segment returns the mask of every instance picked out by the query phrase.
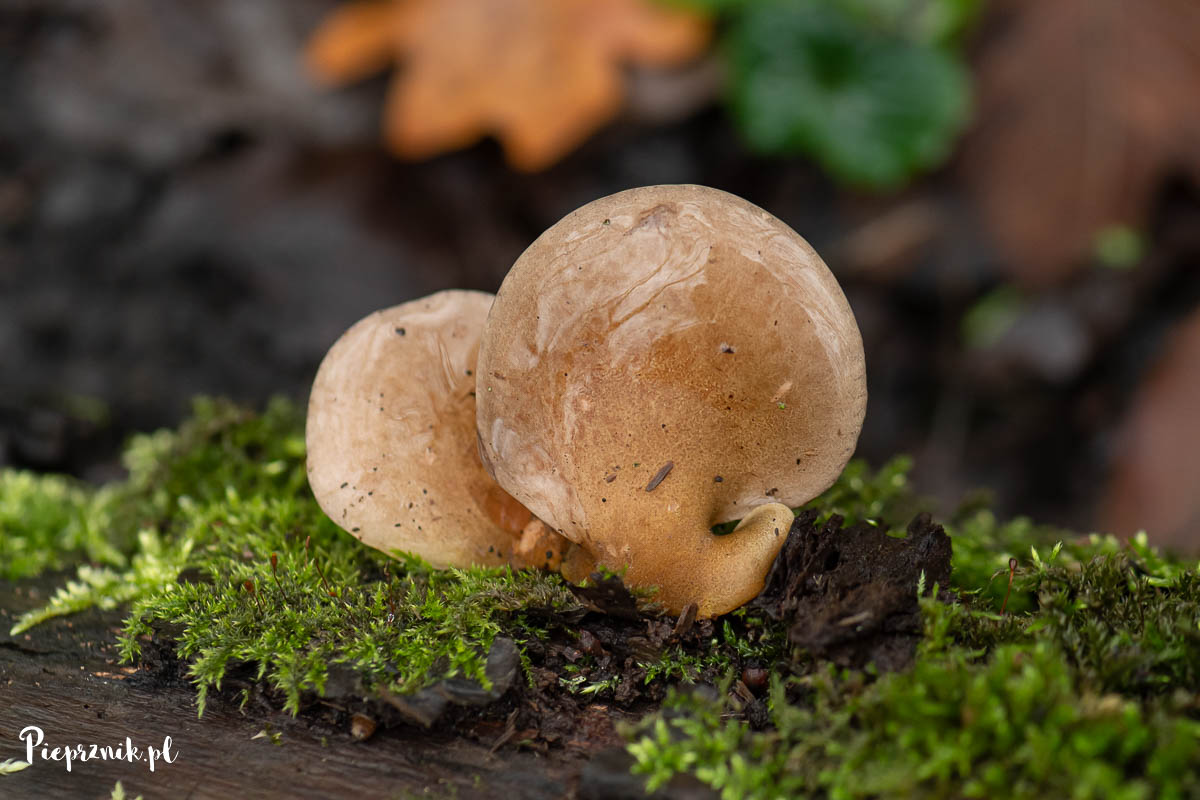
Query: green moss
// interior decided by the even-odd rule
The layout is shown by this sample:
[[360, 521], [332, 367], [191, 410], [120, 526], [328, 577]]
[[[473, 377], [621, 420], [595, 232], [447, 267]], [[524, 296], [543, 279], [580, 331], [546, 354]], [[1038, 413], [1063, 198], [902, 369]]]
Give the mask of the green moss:
[[663, 679], [672, 681], [695, 682], [706, 676], [720, 677], [731, 673], [737, 665], [746, 663], [773, 664], [786, 660], [790, 656], [791, 647], [787, 640], [785, 626], [775, 624], [759, 613], [749, 612], [745, 608], [736, 610], [722, 619], [717, 632], [702, 651], [696, 652], [677, 645], [669, 648], [653, 661], [639, 664], [646, 672], [645, 683]]
[[[409, 556], [398, 561], [364, 546], [336, 527], [320, 510], [308, 490], [304, 471], [303, 418], [292, 405], [277, 400], [260, 416], [218, 400], [200, 399], [182, 428], [135, 437], [124, 455], [130, 478], [96, 493], [73, 486], [80, 500], [68, 511], [79, 524], [90, 522], [121, 547], [105, 566], [85, 563], [47, 606], [24, 615], [13, 628], [14, 634], [53, 617], [93, 607], [110, 608], [129, 603], [130, 611], [120, 643], [125, 660], [137, 659], [143, 638], [162, 631], [175, 638], [177, 654], [188, 661], [202, 712], [210, 689], [219, 688], [231, 669], [250, 664], [253, 676], [282, 693], [287, 708], [296, 713], [306, 692], [323, 693], [331, 668], [348, 667], [364, 694], [382, 688], [397, 693], [409, 693], [449, 676], [467, 677], [485, 684], [484, 658], [499, 632], [517, 639], [549, 637], [546, 612], [574, 610], [579, 606], [559, 576], [525, 571], [475, 569], [438, 571]], [[645, 684], [714, 678], [749, 658], [768, 664], [787, 655], [786, 634], [757, 616], [740, 610], [719, 626], [704, 647], [674, 645], [640, 663]], [[592, 697], [611, 696], [626, 676], [601, 669], [589, 655], [563, 669], [561, 686]], [[26, 503], [51, 509], [63, 507], [35, 486]], [[35, 519], [31, 531], [61, 525]], [[63, 563], [81, 548], [57, 550]], [[58, 487], [59, 479], [41, 479], [45, 487]]]
[[[1200, 757], [1200, 730], [1193, 688], [1200, 683], [1200, 581], [1194, 565], [1162, 555], [1140, 537], [1124, 544], [1111, 537], [1082, 536], [1022, 519], [1003, 521], [974, 506], [952, 516], [946, 527], [954, 547], [950, 587], [920, 587], [924, 633], [913, 668], [897, 675], [833, 670], [792, 649], [784, 625], [742, 608], [696, 635], [636, 658], [633, 672], [586, 653], [559, 668], [558, 686], [591, 699], [621, 697], [623, 680], [663, 684], [726, 681], [714, 697], [679, 693], [628, 735], [638, 770], [657, 786], [679, 772], [691, 772], [729, 797], [969, 797], [973, 796], [1168, 797], [1200, 795], [1191, 767]], [[433, 570], [415, 558], [392, 559], [360, 544], [325, 518], [306, 489], [301, 413], [278, 401], [259, 416], [218, 401], [202, 400], [181, 429], [134, 438], [126, 455], [129, 479], [97, 491], [54, 477], [0, 472], [0, 550], [7, 580], [78, 563], [77, 575], [45, 607], [19, 620], [15, 630], [90, 606], [130, 606], [121, 645], [126, 658], [135, 659], [147, 636], [173, 641], [197, 685], [199, 705], [236, 670], [274, 688], [295, 713], [308, 693], [324, 693], [334, 671], [351, 675], [361, 691], [410, 692], [452, 675], [486, 683], [482, 663], [494, 638], [503, 633], [527, 647], [522, 660], [529, 667], [533, 639], [570, 641], [577, 602], [558, 576], [513, 570]], [[897, 534], [921, 505], [907, 484], [908, 459], [897, 459], [875, 473], [856, 461], [812, 507], [850, 523], [867, 522]], [[738, 713], [747, 692], [730, 690], [744, 665], [756, 663], [772, 668], [769, 726], [751, 731]]]
[[[127, 800], [127, 795], [121, 781], [117, 781], [113, 788], [110, 796], [111, 800]], [[131, 800], [142, 800], [143, 795], [137, 795], [137, 797]]]
[[830, 488], [803, 507], [820, 511], [818, 522], [822, 523], [834, 515], [842, 517], [845, 526], [863, 522], [891, 529], [903, 529], [915, 513], [920, 510], [921, 502], [913, 495], [907, 476], [912, 466], [912, 459], [906, 456], [897, 456], [873, 473], [866, 462], [860, 459], [852, 460]]
[[1067, 655], [1051, 642], [1028, 645], [1002, 645], [983, 661], [972, 661], [961, 651], [919, 660], [911, 670], [870, 682], [860, 674], [839, 674], [829, 667], [797, 681], [805, 691], [801, 702], [789, 701], [781, 680], [772, 689], [773, 730], [757, 732], [724, 715], [729, 704], [693, 695], [675, 695], [662, 713], [640, 723], [628, 748], [636, 760], [635, 772], [647, 775], [649, 787], [657, 788], [679, 772], [690, 772], [721, 792], [722, 798], [833, 797], [1006, 797], [1155, 798], [1191, 796], [1200, 790], [1200, 779], [1191, 768], [1200, 752], [1200, 724], [1166, 708], [1145, 708], [1118, 695], [1099, 695], [1079, 690]]
[[36, 576], [45, 570], [62, 568], [83, 560], [121, 568], [140, 546], [139, 533], [150, 529], [170, 539], [186, 521], [179, 504], [220, 502], [229, 486], [245, 494], [298, 496], [307, 484], [301, 467], [304, 451], [301, 414], [287, 401], [274, 401], [263, 415], [256, 415], [227, 402], [202, 397], [195, 401], [192, 416], [176, 431], [165, 430], [133, 437], [122, 458], [129, 479], [97, 491], [63, 477], [0, 469], [0, 578], [11, 580]]
[[1109, 538], [1091, 537], [1069, 548], [1065, 547], [1054, 557], [1031, 558], [1014, 576], [1014, 594], [1025, 597], [1032, 610], [1011, 620], [982, 619], [984, 625], [964, 625], [957, 638], [968, 644], [986, 645], [988, 638], [1026, 642], [1053, 641], [1069, 656], [1077, 682], [1096, 692], [1117, 692], [1134, 697], [1151, 697], [1200, 683], [1200, 574], [1164, 558], [1138, 537], [1123, 548]]
[[61, 476], [48, 476], [13, 470], [0, 471], [0, 579], [13, 580], [34, 576], [48, 569], [60, 569], [83, 559], [120, 566], [124, 561], [123, 555], [110, 542], [106, 531], [105, 504], [97, 493]]
[[[1102, 535], [1079, 536], [1021, 519], [1001, 523], [989, 512], [977, 509], [963, 512], [947, 527], [953, 544], [952, 596], [938, 598], [937, 588], [921, 597], [925, 634], [912, 670], [875, 679], [871, 673], [838, 672], [800, 659], [779, 671], [771, 696], [773, 728], [756, 733], [736, 719], [738, 700], [724, 692], [717, 700], [679, 694], [628, 734], [636, 768], [655, 788], [679, 772], [690, 772], [729, 798], [826, 796], [831, 797], [1011, 797], [1135, 798], [1200, 796], [1200, 779], [1192, 768], [1200, 757], [1200, 711], [1192, 698], [1200, 673], [1200, 579], [1194, 565], [1162, 555], [1140, 535], [1126, 544]], [[855, 515], [884, 520], [890, 509], [907, 502], [902, 492], [890, 494], [881, 510], [869, 504], [895, 480], [858, 476], [842, 481], [829, 492]], [[998, 614], [1008, 594], [1008, 614]]]
[[[107, 532], [117, 542], [134, 538], [125, 570], [84, 565], [47, 606], [22, 617], [13, 628], [14, 634], [53, 616], [96, 606], [107, 608], [132, 603], [121, 645], [126, 660], [138, 656], [141, 638], [160, 628], [176, 636], [179, 655], [189, 660], [202, 712], [209, 688], [219, 687], [231, 666], [252, 663], [256, 677], [284, 693], [287, 709], [297, 712], [303, 692], [321, 692], [331, 667], [342, 663], [356, 672], [365, 692], [380, 687], [407, 693], [448, 676], [465, 676], [486, 684], [483, 668], [487, 650], [502, 627], [521, 631], [527, 610], [575, 607], [573, 597], [558, 576], [494, 569], [436, 571], [413, 557], [398, 562], [361, 544], [329, 522], [308, 492], [304, 469], [303, 418], [292, 405], [275, 401], [263, 415], [254, 415], [224, 402], [202, 399], [182, 428], [134, 438], [125, 456], [131, 477], [91, 499], [103, 509]], [[36, 507], [51, 505], [44, 494]]]
[[14, 774], [29, 768], [30, 764], [27, 762], [11, 759], [6, 759], [0, 763], [0, 776]]
[[760, 613], [741, 608], [722, 618], [712, 626], [712, 633], [668, 644], [660, 651], [634, 658], [633, 670], [625, 672], [620, 664], [611, 664], [606, 672], [592, 656], [584, 655], [575, 662], [564, 664], [559, 682], [565, 690], [595, 699], [610, 699], [621, 694], [622, 681], [633, 680], [635, 688], [680, 683], [714, 682], [731, 673], [739, 672], [745, 664], [769, 665], [788, 660], [792, 649], [787, 640], [786, 625], [773, 622]]
[[202, 398], [195, 400], [192, 416], [176, 431], [165, 430], [133, 437], [122, 456], [129, 478], [98, 490], [85, 488], [57, 476], [37, 477], [0, 470], [0, 486], [10, 488], [0, 494], [0, 551], [38, 555], [36, 559], [26, 558], [4, 578], [31, 577], [47, 568], [60, 567], [86, 558], [92, 562], [78, 568], [77, 578], [59, 591], [48, 606], [23, 616], [13, 628], [14, 635], [48, 618], [96, 605], [109, 608], [156, 590], [185, 567], [193, 541], [184, 534], [196, 509], [223, 504], [231, 492], [285, 498], [305, 497], [303, 417], [289, 402], [275, 401], [259, 416], [224, 401]]

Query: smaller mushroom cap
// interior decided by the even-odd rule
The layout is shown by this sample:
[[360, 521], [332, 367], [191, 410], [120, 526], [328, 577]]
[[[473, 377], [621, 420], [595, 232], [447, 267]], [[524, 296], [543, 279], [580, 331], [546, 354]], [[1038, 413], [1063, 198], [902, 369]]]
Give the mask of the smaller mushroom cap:
[[308, 479], [316, 500], [332, 520], [368, 545], [387, 552], [398, 550], [415, 553], [437, 567], [483, 565], [558, 565], [562, 539], [540, 529], [528, 510], [497, 486], [480, 464], [475, 427], [475, 367], [480, 335], [493, 295], [471, 291], [446, 291], [373, 313], [355, 324], [333, 345], [320, 366], [311, 391], [306, 429]]
[[[757, 595], [792, 521], [788, 506], [801, 505], [831, 485], [853, 452], [865, 412], [866, 384], [862, 341], [851, 310], [833, 275], [806, 241], [778, 219], [741, 198], [707, 187], [683, 185], [633, 189], [594, 201], [565, 217], [532, 243], [506, 276], [490, 313], [479, 352], [478, 423], [484, 460], [501, 486], [574, 545], [563, 570], [568, 579], [579, 579], [594, 562], [623, 571], [629, 584], [658, 587], [656, 598], [675, 613], [694, 601], [703, 617], [727, 612]], [[736, 518], [744, 521], [732, 534], [716, 537], [710, 527]]]

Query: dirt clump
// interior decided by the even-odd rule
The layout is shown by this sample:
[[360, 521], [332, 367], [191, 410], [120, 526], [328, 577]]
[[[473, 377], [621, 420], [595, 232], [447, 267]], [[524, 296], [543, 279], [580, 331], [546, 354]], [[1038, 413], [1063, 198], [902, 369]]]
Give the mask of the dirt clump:
[[789, 640], [818, 659], [827, 659], [845, 667], [861, 668], [872, 662], [882, 671], [895, 671], [909, 666], [922, 633], [917, 588], [923, 574], [925, 587], [949, 585], [951, 544], [941, 525], [932, 522], [929, 514], [919, 514], [908, 526], [906, 538], [895, 537], [878, 527], [863, 522], [844, 529], [838, 515], [819, 525], [817, 512], [809, 510], [796, 517], [763, 591], [753, 603], [774, 619], [790, 621]]

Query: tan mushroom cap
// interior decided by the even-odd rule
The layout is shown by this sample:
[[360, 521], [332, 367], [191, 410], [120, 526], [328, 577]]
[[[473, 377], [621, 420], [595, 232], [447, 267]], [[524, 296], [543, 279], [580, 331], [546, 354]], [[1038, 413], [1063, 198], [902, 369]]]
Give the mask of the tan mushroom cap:
[[[538, 238], [518, 260], [503, 283], [490, 313], [479, 353], [477, 418], [484, 458], [499, 484], [541, 519], [577, 545], [563, 568], [567, 578], [578, 581], [595, 562], [625, 573], [627, 584], [660, 587], [655, 598], [675, 613], [694, 601], [703, 617], [734, 609], [756, 596], [792, 522], [788, 507], [803, 504], [832, 484], [854, 450], [867, 404], [863, 344], [851, 310], [833, 275], [806, 241], [776, 218], [741, 198], [707, 187], [683, 185], [633, 189], [597, 200], [568, 215]], [[711, 534], [711, 525], [744, 517], [739, 529], [726, 537]]]
[[306, 432], [309, 483], [319, 504], [332, 520], [368, 545], [384, 551], [401, 550], [417, 554], [436, 566], [558, 564], [562, 543], [555, 534], [545, 535], [528, 511], [498, 487], [480, 464], [475, 427], [475, 365], [481, 331], [494, 296], [474, 291], [446, 291], [371, 314], [351, 327], [332, 347], [321, 364], [310, 395]]

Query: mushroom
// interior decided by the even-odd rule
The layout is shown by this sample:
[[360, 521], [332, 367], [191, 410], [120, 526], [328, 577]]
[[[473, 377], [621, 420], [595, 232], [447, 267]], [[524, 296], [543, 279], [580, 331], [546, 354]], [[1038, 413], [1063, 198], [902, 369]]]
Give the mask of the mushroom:
[[[521, 256], [503, 282], [489, 315], [479, 350], [477, 421], [484, 464], [504, 490], [573, 543], [562, 567], [565, 577], [578, 582], [597, 564], [622, 572], [628, 585], [658, 588], [654, 598], [674, 614], [695, 603], [702, 618], [726, 613], [756, 596], [794, 518], [791, 511], [831, 485], [854, 450], [865, 412], [866, 394], [863, 344], [851, 310], [833, 275], [806, 241], [775, 217], [740, 198], [708, 187], [682, 185], [642, 187], [599, 199], [570, 214], [541, 235]], [[713, 525], [740, 518], [743, 522], [729, 535], [714, 535]]]
[[481, 332], [493, 295], [471, 291], [445, 291], [368, 315], [345, 332], [323, 359], [311, 390], [306, 428], [308, 480], [318, 502], [330, 519], [365, 543], [386, 552], [400, 550], [415, 553], [436, 566], [558, 565], [564, 542], [493, 482], [480, 463], [475, 432], [475, 361]]

